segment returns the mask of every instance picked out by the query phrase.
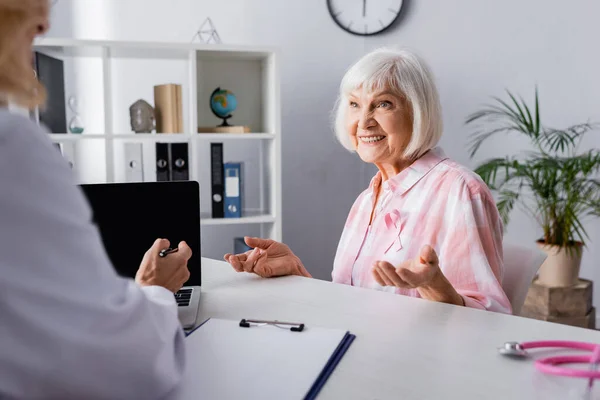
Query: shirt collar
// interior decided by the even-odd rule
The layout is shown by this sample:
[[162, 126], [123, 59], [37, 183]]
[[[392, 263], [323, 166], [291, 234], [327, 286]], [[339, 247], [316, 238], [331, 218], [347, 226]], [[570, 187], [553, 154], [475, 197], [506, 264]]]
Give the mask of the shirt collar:
[[[411, 188], [437, 165], [448, 158], [440, 147], [435, 148], [430, 150], [397, 175], [390, 178], [383, 183], [383, 190], [391, 190], [395, 193], [399, 194], [403, 194]], [[376, 188], [381, 182], [381, 172], [378, 172], [371, 180], [369, 187], [372, 190]]]

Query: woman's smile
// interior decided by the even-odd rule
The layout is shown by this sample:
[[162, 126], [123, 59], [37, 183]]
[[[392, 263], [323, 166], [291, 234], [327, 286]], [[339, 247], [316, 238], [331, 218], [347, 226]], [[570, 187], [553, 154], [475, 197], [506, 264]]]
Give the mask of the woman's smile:
[[359, 138], [360, 142], [364, 144], [371, 145], [377, 144], [382, 141], [386, 139], [386, 136], [380, 135], [370, 135], [368, 136], [360, 136]]

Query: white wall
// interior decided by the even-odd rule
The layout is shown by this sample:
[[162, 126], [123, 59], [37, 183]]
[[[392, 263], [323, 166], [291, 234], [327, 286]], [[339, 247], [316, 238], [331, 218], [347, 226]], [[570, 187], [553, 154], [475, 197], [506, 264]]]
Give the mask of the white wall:
[[[445, 134], [442, 143], [448, 155], [472, 167], [465, 145], [469, 132], [463, 125], [464, 118], [493, 95], [501, 95], [506, 87], [530, 99], [535, 83], [539, 85], [543, 122], [548, 125], [563, 126], [591, 119], [600, 121], [600, 80], [597, 76], [600, 59], [595, 44], [600, 32], [596, 17], [600, 12], [600, 3], [589, 0], [527, 0], [484, 1], [478, 0], [410, 0], [401, 23], [383, 35], [365, 39], [347, 34], [337, 27], [328, 14], [325, 0], [234, 0], [220, 1], [198, 0], [60, 0], [55, 7], [54, 24], [49, 36], [103, 39], [190, 41], [197, 27], [208, 15], [212, 18], [224, 42], [234, 44], [273, 45], [281, 48], [283, 56], [282, 92], [283, 110], [283, 239], [301, 258], [316, 277], [329, 279], [335, 248], [348, 210], [356, 196], [367, 184], [374, 171], [344, 151], [333, 139], [329, 126], [329, 116], [339, 81], [346, 67], [364, 52], [383, 45], [405, 45], [417, 50], [428, 60], [438, 80], [444, 112]], [[582, 276], [591, 279], [600, 278], [595, 261], [599, 257], [600, 225], [595, 220], [587, 225], [591, 237], [590, 246], [584, 255]], [[506, 234], [512, 240], [532, 243], [541, 234], [530, 220], [515, 214]], [[523, 147], [523, 142], [504, 138], [484, 147], [480, 158], [504, 155]], [[600, 139], [592, 138], [587, 145], [598, 146]], [[600, 292], [597, 288], [595, 295], [598, 304]]]

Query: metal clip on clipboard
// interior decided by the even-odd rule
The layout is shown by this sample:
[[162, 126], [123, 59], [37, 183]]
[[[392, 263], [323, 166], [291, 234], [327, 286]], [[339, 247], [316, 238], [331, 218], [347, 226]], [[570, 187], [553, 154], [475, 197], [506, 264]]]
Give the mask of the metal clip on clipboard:
[[253, 325], [258, 326], [272, 325], [281, 329], [288, 329], [290, 326], [289, 330], [295, 332], [302, 332], [305, 326], [303, 323], [299, 323], [283, 322], [275, 320], [273, 321], [262, 320], [242, 319], [239, 324], [240, 327], [249, 328]]

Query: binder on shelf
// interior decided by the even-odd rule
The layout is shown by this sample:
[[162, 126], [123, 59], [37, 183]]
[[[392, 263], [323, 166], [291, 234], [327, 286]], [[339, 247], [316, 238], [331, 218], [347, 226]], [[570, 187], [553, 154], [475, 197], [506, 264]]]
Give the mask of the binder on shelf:
[[61, 60], [36, 51], [33, 57], [33, 68], [39, 82], [43, 84], [46, 90], [47, 95], [47, 99], [44, 107], [32, 110], [30, 114], [32, 120], [46, 127], [52, 133], [67, 133], [65, 89], [64, 70], [64, 62]]
[[225, 184], [223, 174], [223, 143], [211, 143], [211, 178], [212, 218], [224, 218], [224, 186]]
[[156, 160], [157, 181], [185, 181], [189, 180], [189, 162], [188, 143], [168, 143], [156, 142]]
[[[210, 318], [186, 336], [186, 349], [188, 364], [178, 398], [204, 398], [228, 400], [245, 398], [286, 399], [292, 398], [310, 400], [315, 399], [355, 339], [355, 335], [345, 330], [321, 328], [298, 322], [263, 321], [246, 319], [242, 320], [227, 320]], [[224, 384], [225, 380], [237, 383], [234, 385]]]
[[183, 133], [182, 101], [182, 89], [181, 85], [175, 84], [154, 85], [154, 100], [155, 106], [156, 128], [156, 133]]
[[173, 181], [184, 181], [189, 180], [189, 164], [188, 143], [170, 143], [171, 150], [170, 155], [170, 159], [171, 177]]
[[75, 143], [59, 143], [61, 144], [56, 143], [57, 147], [58, 147], [62, 155], [72, 170], [76, 169], [75, 157], [76, 157]]
[[169, 156], [169, 148], [168, 143], [164, 143], [156, 142], [156, 181], [170, 181], [171, 179]]
[[225, 191], [224, 214], [225, 218], [242, 218], [243, 200], [243, 163], [237, 162], [228, 162], [223, 165], [225, 180]]
[[125, 178], [126, 182], [144, 182], [143, 157], [143, 147], [142, 143], [125, 143], [124, 147], [125, 157]]

